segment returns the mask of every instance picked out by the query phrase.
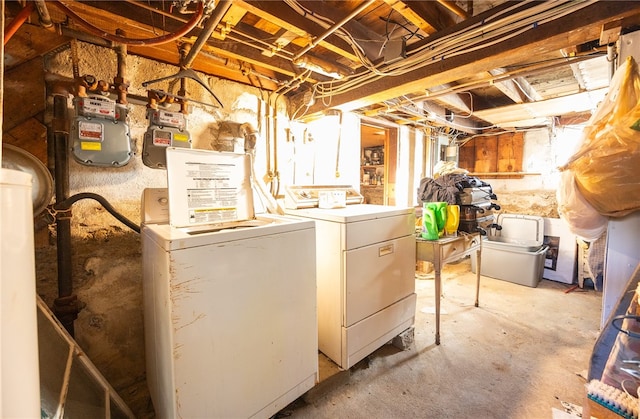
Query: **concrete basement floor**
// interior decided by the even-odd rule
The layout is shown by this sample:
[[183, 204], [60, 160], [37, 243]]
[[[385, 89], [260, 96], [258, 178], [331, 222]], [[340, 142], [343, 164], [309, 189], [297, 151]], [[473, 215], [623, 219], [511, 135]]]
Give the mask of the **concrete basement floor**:
[[474, 307], [475, 275], [471, 272], [470, 261], [467, 257], [460, 262], [445, 266], [442, 277], [441, 345], [435, 346], [434, 282], [433, 275], [416, 275], [416, 291], [418, 295], [414, 342], [405, 352], [388, 343], [347, 371], [338, 372], [334, 364], [321, 360], [321, 383], [275, 416], [279, 418], [549, 418], [564, 414], [564, 402], [581, 407], [585, 397], [584, 385], [592, 349], [599, 332], [602, 293], [589, 288], [568, 291], [571, 285], [543, 279], [536, 289], [487, 277], [481, 278], [480, 307]]

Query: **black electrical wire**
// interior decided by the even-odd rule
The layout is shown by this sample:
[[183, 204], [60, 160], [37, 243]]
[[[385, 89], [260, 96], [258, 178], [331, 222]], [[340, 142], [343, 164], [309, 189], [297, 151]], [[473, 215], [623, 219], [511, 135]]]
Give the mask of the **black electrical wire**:
[[140, 226], [134, 223], [121, 214], [102, 196], [94, 193], [85, 192], [76, 194], [54, 205], [54, 209], [59, 211], [62, 210], [68, 210], [76, 202], [83, 199], [92, 199], [98, 202], [112, 215], [118, 220], [134, 231], [140, 234]]
[[640, 333], [634, 332], [624, 329], [622, 329], [622, 325], [616, 323], [623, 321], [627, 319], [638, 321], [640, 321], [640, 316], [634, 315], [618, 315], [611, 320], [611, 324], [614, 328], [620, 332], [625, 334], [630, 337], [635, 338], [640, 338]]

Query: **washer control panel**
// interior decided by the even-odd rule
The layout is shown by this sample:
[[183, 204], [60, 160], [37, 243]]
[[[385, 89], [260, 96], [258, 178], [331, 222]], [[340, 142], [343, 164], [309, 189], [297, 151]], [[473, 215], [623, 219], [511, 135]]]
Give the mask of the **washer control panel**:
[[143, 191], [141, 207], [141, 224], [165, 224], [169, 222], [169, 209], [168, 188], [147, 188]]

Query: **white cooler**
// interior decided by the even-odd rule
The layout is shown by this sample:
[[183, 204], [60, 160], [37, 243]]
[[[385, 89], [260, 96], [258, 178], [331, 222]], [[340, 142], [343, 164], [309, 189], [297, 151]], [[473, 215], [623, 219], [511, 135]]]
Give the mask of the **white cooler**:
[[[535, 288], [543, 277], [545, 256], [548, 249], [548, 245], [543, 245], [544, 235], [544, 221], [542, 217], [529, 215], [513, 214], [499, 214], [496, 221], [503, 229], [497, 230], [495, 235], [489, 235], [482, 241], [481, 262], [481, 275]], [[476, 272], [475, 258], [471, 258], [471, 264], [472, 272]]]

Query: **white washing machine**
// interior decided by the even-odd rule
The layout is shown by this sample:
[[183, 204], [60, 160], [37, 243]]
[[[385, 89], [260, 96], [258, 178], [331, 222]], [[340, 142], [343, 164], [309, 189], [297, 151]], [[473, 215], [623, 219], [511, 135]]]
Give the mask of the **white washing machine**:
[[[297, 206], [289, 200], [285, 214], [311, 219], [316, 222], [319, 350], [343, 369], [349, 368], [401, 333], [414, 326], [416, 305], [415, 280], [416, 247], [415, 242], [415, 209], [409, 208], [363, 204], [347, 204], [340, 208], [326, 208], [308, 207], [317, 203], [312, 202], [326, 186], [315, 186], [303, 187], [295, 186], [286, 195], [299, 203], [302, 208], [290, 208]], [[357, 202], [355, 191], [346, 190], [347, 201]], [[295, 196], [303, 196], [299, 201]]]
[[[235, 197], [243, 195], [244, 176], [237, 177], [235, 171], [247, 173], [244, 157], [227, 153], [182, 149], [167, 149], [168, 189], [148, 189], [144, 191], [142, 212], [143, 286], [147, 379], [157, 418], [269, 418], [314, 386], [318, 381], [317, 322], [315, 252], [315, 227], [314, 222], [263, 214], [231, 222]], [[242, 213], [252, 209], [242, 208], [235, 212]], [[229, 179], [241, 179], [235, 186]]]

